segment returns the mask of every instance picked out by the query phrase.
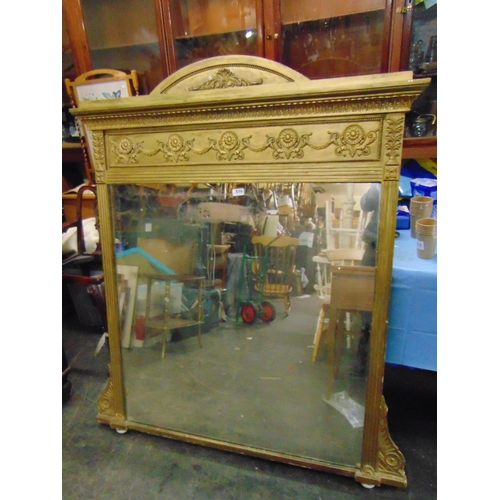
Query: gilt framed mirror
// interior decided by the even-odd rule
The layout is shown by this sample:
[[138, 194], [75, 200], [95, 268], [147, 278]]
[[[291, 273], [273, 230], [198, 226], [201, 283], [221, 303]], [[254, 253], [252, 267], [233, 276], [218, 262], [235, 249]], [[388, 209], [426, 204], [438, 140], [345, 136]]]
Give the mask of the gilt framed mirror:
[[110, 378], [99, 402], [98, 421], [124, 433], [129, 429], [354, 477], [366, 487], [383, 484], [406, 486], [403, 456], [389, 435], [382, 392], [400, 163], [405, 113], [428, 83], [426, 79], [413, 80], [411, 72], [312, 81], [280, 64], [256, 57], [226, 56], [200, 61], [175, 72], [147, 96], [81, 103], [74, 111], [92, 135], [105, 283], [110, 355]]

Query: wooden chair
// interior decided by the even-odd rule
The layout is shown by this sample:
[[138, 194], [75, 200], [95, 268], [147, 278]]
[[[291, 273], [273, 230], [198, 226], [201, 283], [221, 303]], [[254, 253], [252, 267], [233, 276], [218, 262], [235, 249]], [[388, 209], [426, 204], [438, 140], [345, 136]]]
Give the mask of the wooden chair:
[[[62, 284], [68, 290], [81, 322], [93, 327], [97, 322], [102, 323], [98, 313], [92, 314], [93, 305], [86, 290], [89, 285], [101, 285], [104, 280], [102, 265], [102, 256], [99, 241], [95, 242], [95, 249], [87, 247], [84, 225], [85, 220], [82, 214], [83, 194], [89, 191], [95, 194], [97, 186], [88, 184], [79, 188], [77, 195], [77, 216], [75, 221], [63, 224], [62, 232], [74, 231], [76, 236], [76, 245], [69, 245], [73, 251], [67, 254], [63, 254], [62, 261]], [[98, 233], [97, 216], [94, 222]]]
[[323, 301], [321, 305], [314, 338], [314, 348], [312, 357], [312, 361], [315, 362], [317, 358], [322, 338], [324, 333], [328, 329], [331, 297], [331, 290], [332, 272], [333, 266], [352, 266], [359, 265], [362, 259], [364, 251], [363, 249], [335, 249], [331, 250], [327, 250], [324, 255], [317, 256], [313, 258], [319, 267], [321, 265], [322, 269], [319, 273], [320, 287], [315, 286], [319, 296]]
[[293, 281], [295, 273], [295, 260], [299, 239], [286, 236], [263, 236], [252, 236], [252, 242], [254, 249], [254, 254], [256, 258], [254, 262], [254, 274], [256, 277], [256, 288], [263, 296], [284, 298], [285, 306], [285, 314], [289, 314], [291, 307], [290, 295], [293, 287]]
[[83, 257], [90, 257], [94, 259], [99, 258], [101, 254], [99, 242], [95, 251], [89, 252], [86, 245], [84, 230], [84, 222], [87, 213], [85, 209], [86, 207], [87, 195], [92, 195], [92, 200], [94, 205], [91, 210], [92, 214], [96, 216], [96, 228], [98, 224], [96, 197], [96, 184], [86, 184], [78, 188], [76, 195], [76, 199], [75, 210], [76, 214], [73, 221], [63, 223], [62, 228], [62, 233], [66, 233], [75, 227], [76, 237], [76, 253], [67, 256], [63, 256], [63, 265], [69, 263], [69, 261], [77, 259], [84, 260]]
[[[130, 97], [134, 95], [139, 95], [139, 83], [137, 71], [132, 70], [130, 74], [121, 71], [110, 69], [97, 69], [82, 74], [72, 81], [66, 77], [65, 82], [66, 89], [74, 107], [78, 107], [81, 101], [126, 97]], [[84, 163], [86, 175], [89, 182], [94, 182], [94, 171], [91, 158], [93, 153], [92, 142], [85, 130], [82, 130], [80, 125], [79, 120], [75, 120], [79, 135], [84, 158]], [[88, 145], [88, 152], [85, 146]]]
[[371, 312], [373, 308], [375, 281], [375, 266], [340, 266], [332, 265], [332, 280], [330, 304], [330, 318], [328, 332], [328, 355], [329, 373], [326, 391], [326, 399], [331, 398], [335, 381], [337, 377], [342, 357], [345, 333], [342, 313], [349, 311]]

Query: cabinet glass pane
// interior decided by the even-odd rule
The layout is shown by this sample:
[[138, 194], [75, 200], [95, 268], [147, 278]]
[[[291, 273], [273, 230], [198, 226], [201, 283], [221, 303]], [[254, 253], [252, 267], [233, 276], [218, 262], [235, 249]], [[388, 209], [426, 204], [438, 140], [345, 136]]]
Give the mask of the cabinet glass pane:
[[147, 94], [163, 80], [155, 11], [154, 0], [81, 0], [83, 15], [92, 61], [93, 69], [107, 68], [125, 71], [136, 70], [139, 75], [142, 94]]
[[[156, 185], [112, 185], [115, 236], [119, 242], [116, 255], [127, 420], [189, 434], [337, 464], [356, 465], [361, 459], [369, 336], [373, 295], [375, 248], [377, 236], [380, 185], [323, 183], [313, 184], [262, 185], [258, 184], [174, 186]], [[338, 303], [338, 329], [327, 331], [330, 299], [330, 257], [345, 271], [338, 287], [341, 297], [350, 297], [351, 305]], [[351, 251], [356, 261], [336, 259], [338, 247]], [[319, 324], [323, 327], [321, 337], [316, 333]], [[260, 237], [266, 240], [258, 253]]]
[[67, 106], [71, 105], [71, 101], [67, 93], [64, 81], [65, 78], [68, 78], [72, 80], [76, 77], [74, 64], [70, 45], [70, 41], [67, 32], [65, 20], [64, 16], [62, 16], [62, 103]]
[[379, 73], [382, 71], [384, 22], [386, 4], [385, 0], [362, 0], [350, 2], [325, 2], [321, 0], [312, 0], [307, 3], [307, 9], [301, 0], [281, 0], [281, 13], [283, 48], [283, 63], [312, 79]]
[[62, 16], [62, 70], [63, 78], [72, 71], [74, 70], [73, 65], [73, 61], [71, 52], [70, 41], [67, 32], [65, 20], [64, 16]]
[[430, 1], [418, 3], [414, 8], [410, 52], [408, 63], [408, 69], [413, 71], [416, 76], [420, 75], [431, 78], [431, 83], [414, 102], [411, 110], [406, 116], [405, 136], [419, 138], [437, 136], [437, 4]]
[[433, 2], [422, 2], [414, 7], [411, 42], [411, 46], [408, 64], [408, 69], [412, 70], [417, 74], [423, 73], [427, 75], [436, 73], [437, 69], [437, 2], [432, 6], [426, 7]]
[[170, 10], [174, 35], [175, 56], [177, 69], [199, 60], [216, 56], [237, 54], [242, 55], [257, 55], [257, 31], [256, 0], [170, 0]]

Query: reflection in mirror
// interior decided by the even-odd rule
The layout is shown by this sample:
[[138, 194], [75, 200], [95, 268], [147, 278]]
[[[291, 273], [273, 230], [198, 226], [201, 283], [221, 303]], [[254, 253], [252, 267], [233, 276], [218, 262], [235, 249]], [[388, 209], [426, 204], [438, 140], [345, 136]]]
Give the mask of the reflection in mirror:
[[127, 420], [220, 441], [334, 464], [355, 465], [361, 458], [368, 352], [373, 295], [380, 184], [301, 183], [275, 184], [115, 185], [112, 190], [126, 410]]

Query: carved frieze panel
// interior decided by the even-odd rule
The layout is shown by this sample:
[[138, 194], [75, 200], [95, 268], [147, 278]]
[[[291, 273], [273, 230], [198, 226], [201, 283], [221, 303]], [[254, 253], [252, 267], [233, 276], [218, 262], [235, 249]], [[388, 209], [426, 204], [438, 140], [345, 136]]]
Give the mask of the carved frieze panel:
[[280, 127], [200, 130], [171, 132], [167, 131], [137, 134], [110, 134], [107, 139], [110, 168], [116, 167], [145, 165], [196, 164], [202, 160], [205, 164], [259, 162], [312, 162], [376, 161], [380, 159], [382, 122], [374, 120], [364, 122], [348, 123], [332, 123], [316, 125], [296, 125], [289, 127]]

